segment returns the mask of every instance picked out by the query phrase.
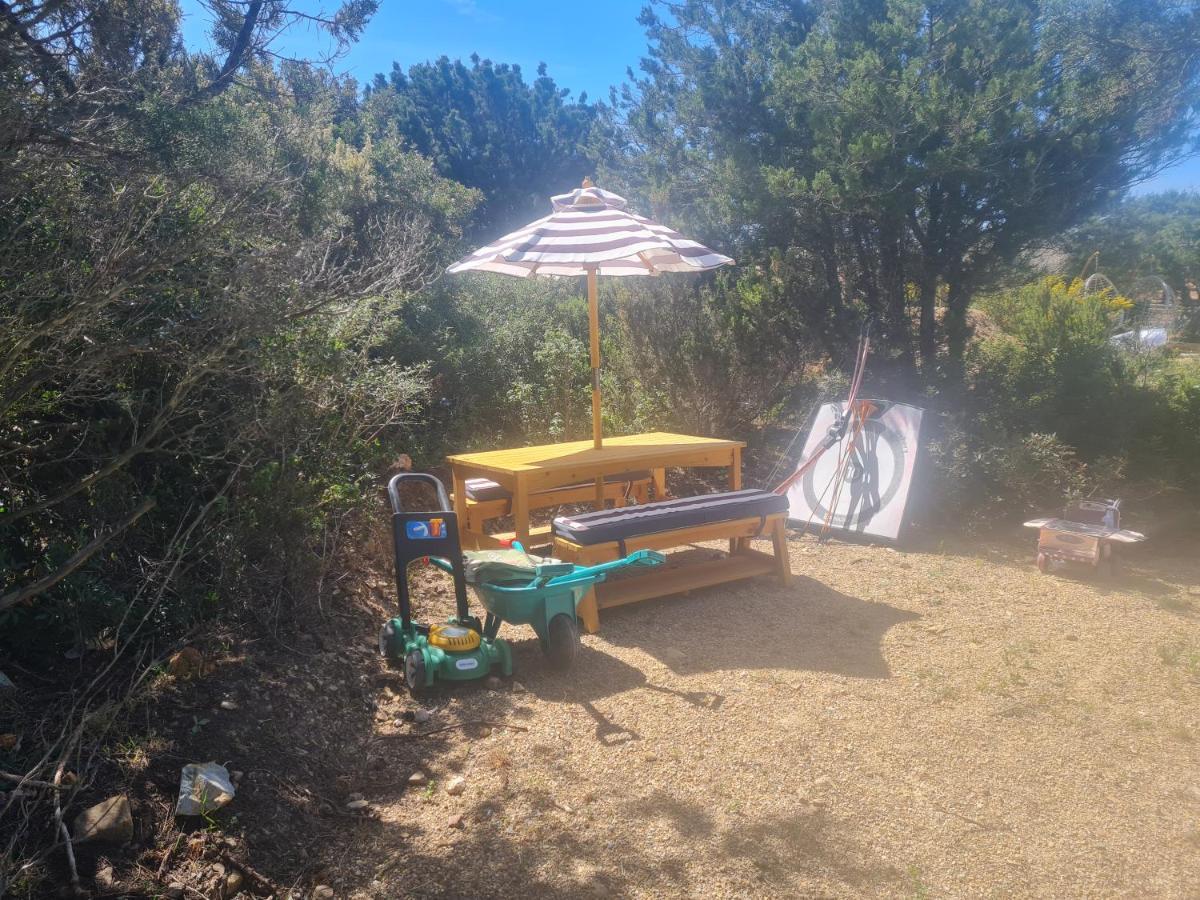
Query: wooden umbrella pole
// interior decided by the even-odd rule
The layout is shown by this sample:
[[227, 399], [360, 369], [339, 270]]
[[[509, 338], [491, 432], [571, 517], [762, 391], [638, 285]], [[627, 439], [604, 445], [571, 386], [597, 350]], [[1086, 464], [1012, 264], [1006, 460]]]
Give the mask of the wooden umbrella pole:
[[590, 267], [587, 272], [591, 367], [592, 371], [592, 416], [594, 448], [602, 448], [600, 369], [600, 345], [597, 276], [595, 267]]
[[[592, 418], [594, 447], [599, 450], [602, 446], [600, 366], [600, 347], [597, 276], [595, 267], [588, 267], [587, 274], [591, 366], [592, 384]], [[604, 509], [604, 477], [600, 475], [595, 478], [595, 504], [597, 509]]]

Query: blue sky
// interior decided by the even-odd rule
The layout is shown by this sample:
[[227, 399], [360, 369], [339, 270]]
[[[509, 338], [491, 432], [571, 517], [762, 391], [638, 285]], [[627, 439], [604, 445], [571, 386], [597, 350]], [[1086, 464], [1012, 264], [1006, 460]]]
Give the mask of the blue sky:
[[[407, 69], [410, 65], [443, 56], [466, 59], [473, 53], [494, 61], [520, 64], [527, 80], [534, 78], [538, 63], [546, 62], [550, 74], [560, 85], [578, 93], [585, 90], [592, 99], [607, 99], [609, 86], [622, 83], [627, 67], [636, 67], [646, 47], [645, 35], [635, 19], [648, 0], [602, 0], [593, 4], [563, 0], [380, 0], [380, 7], [358, 43], [334, 67], [366, 82], [379, 72], [389, 73], [395, 60]], [[208, 14], [197, 0], [180, 0], [184, 11], [184, 38], [191, 47], [206, 47]], [[308, 29], [296, 28], [280, 41], [285, 52], [295, 55], [319, 54], [325, 43]], [[331, 8], [337, 0], [329, 0], [323, 6]]]
[[[562, 86], [595, 99], [607, 99], [609, 86], [622, 83], [628, 66], [635, 69], [646, 48], [645, 34], [635, 19], [648, 0], [603, 0], [591, 3], [559, 0], [380, 0], [380, 8], [360, 40], [334, 67], [366, 83], [376, 72], [390, 72], [394, 60], [405, 67], [441, 56], [466, 59], [473, 53], [498, 62], [519, 63], [527, 79], [533, 79], [539, 62], [546, 62], [549, 74]], [[1193, 157], [1134, 189], [1135, 195], [1167, 189], [1200, 189], [1200, 158]], [[208, 15], [198, 0], [181, 0], [184, 13], [184, 38], [190, 47], [207, 47]], [[327, 44], [311, 31], [298, 27], [283, 37], [278, 49], [293, 56], [318, 57]]]

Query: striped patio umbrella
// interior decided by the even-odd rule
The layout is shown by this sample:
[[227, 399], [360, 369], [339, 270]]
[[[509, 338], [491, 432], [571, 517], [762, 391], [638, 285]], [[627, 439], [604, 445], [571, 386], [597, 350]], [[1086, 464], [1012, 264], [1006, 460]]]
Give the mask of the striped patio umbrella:
[[698, 272], [732, 264], [733, 260], [629, 210], [625, 198], [596, 187], [587, 178], [580, 189], [551, 198], [552, 213], [481, 248], [449, 267], [447, 272], [486, 271], [518, 277], [545, 276], [562, 277], [587, 276], [592, 377], [593, 440], [596, 448], [602, 447], [599, 374], [600, 358], [597, 276], [657, 275], [663, 272]]

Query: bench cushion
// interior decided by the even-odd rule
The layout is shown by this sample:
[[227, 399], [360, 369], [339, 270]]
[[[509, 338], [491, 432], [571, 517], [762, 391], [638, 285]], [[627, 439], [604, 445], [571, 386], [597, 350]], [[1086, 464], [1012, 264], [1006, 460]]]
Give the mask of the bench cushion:
[[760, 490], [737, 491], [681, 498], [624, 508], [591, 512], [575, 516], [558, 516], [553, 521], [553, 535], [580, 545], [591, 545], [628, 539], [637, 536], [655, 534], [708, 524], [787, 512], [788, 497]]
[[[467, 478], [465, 484], [467, 499], [477, 502], [511, 499], [511, 492], [495, 481], [485, 478]], [[607, 483], [629, 482], [649, 479], [651, 474], [647, 471], [632, 471], [604, 477]], [[580, 483], [571, 485], [565, 485], [547, 490], [562, 490], [583, 487], [589, 483]]]

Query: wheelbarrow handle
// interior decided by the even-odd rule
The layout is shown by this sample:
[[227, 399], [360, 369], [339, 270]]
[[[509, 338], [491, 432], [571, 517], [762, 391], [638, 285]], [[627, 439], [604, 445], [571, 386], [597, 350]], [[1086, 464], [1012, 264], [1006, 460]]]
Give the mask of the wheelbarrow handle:
[[573, 573], [555, 578], [548, 582], [548, 586], [564, 585], [573, 581], [591, 578], [600, 580], [612, 571], [632, 566], [654, 566], [662, 564], [666, 558], [663, 554], [652, 550], [640, 550], [624, 558], [588, 567], [577, 567]]

